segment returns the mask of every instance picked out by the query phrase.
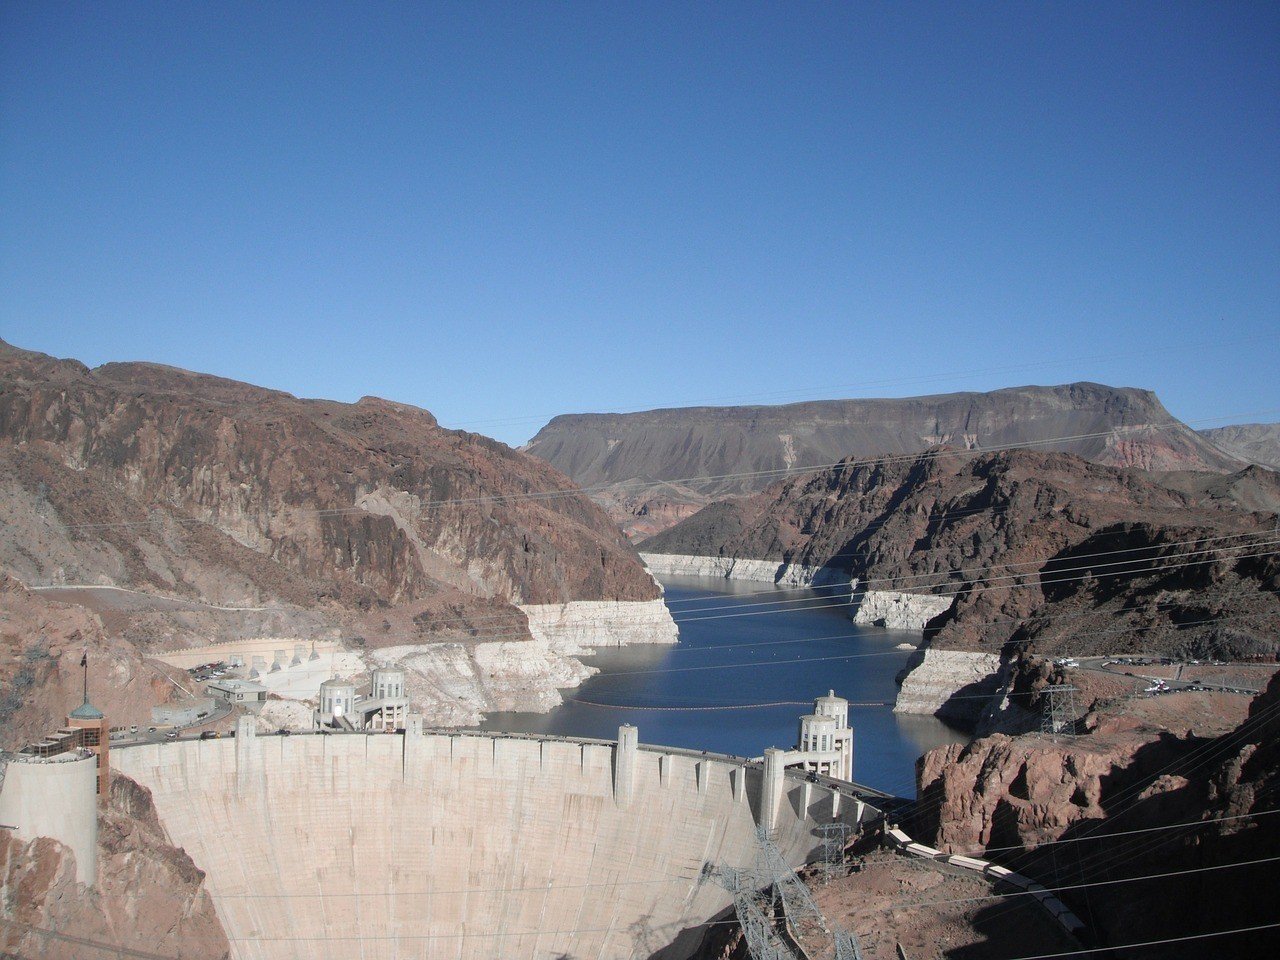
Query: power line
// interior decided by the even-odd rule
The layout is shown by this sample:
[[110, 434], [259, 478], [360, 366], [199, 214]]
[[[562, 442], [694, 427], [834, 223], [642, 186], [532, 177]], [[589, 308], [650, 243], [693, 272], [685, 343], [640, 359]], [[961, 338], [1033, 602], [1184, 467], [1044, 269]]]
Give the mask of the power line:
[[[807, 607], [796, 607], [797, 610], [814, 610], [844, 606], [847, 598], [843, 591], [832, 595], [822, 595], [780, 600], [768, 600], [701, 608], [690, 612], [700, 614], [722, 609], [738, 611], [724, 616], [688, 616], [675, 622], [682, 623], [763, 614], [791, 612], [780, 609], [757, 611], [756, 607], [777, 607], [783, 604], [811, 604]], [[1042, 572], [955, 581], [940, 585], [951, 587], [979, 586], [985, 591], [1043, 586], [1077, 581], [1088, 577], [1050, 577]], [[1101, 551], [1088, 556], [1103, 556], [1147, 550], [1167, 549], [1171, 547], [1198, 543], [1265, 535], [1259, 531], [1212, 538], [1201, 538], [1136, 548], [1124, 548], [1113, 551]], [[1227, 545], [1182, 553], [1177, 556], [1183, 557], [1237, 550], [1246, 550], [1280, 544], [1280, 540], [1265, 540], [1256, 542]], [[1091, 572], [1105, 567], [1152, 563], [1159, 560], [1176, 558], [1139, 557], [1107, 564], [1093, 564], [1050, 571], [1051, 574], [1083, 570]], [[1157, 573], [1198, 564], [1190, 563], [1164, 563], [1158, 566], [1140, 566], [1129, 570], [1113, 571], [1104, 576], [1119, 576]], [[489, 619], [527, 618], [522, 611], [488, 617], [432, 621], [433, 625], [480, 622]], [[469, 641], [512, 639], [526, 637], [523, 632], [503, 634], [471, 634], [459, 639]], [[956, 590], [949, 592], [915, 594], [916, 596], [944, 598], [959, 596], [973, 591]], [[992, 581], [1006, 580], [1039, 575], [1040, 582], [1021, 584], [1004, 584]], [[922, 575], [912, 575], [899, 578], [881, 578], [873, 582], [880, 584], [891, 584]], [[265, 608], [251, 608], [255, 613], [271, 610], [296, 612], [299, 608], [285, 607]], [[199, 602], [148, 594], [141, 595], [174, 602]], [[1270, 556], [1270, 552], [1218, 559], [1247, 559], [1257, 556]], [[970, 569], [1003, 569], [1005, 564]], [[1025, 561], [1026, 564], [1047, 563], [1054, 558], [1039, 561]], [[714, 603], [718, 598], [695, 598]], [[33, 589], [59, 589], [58, 587]], [[1215, 560], [1202, 562], [1219, 562]]]
[[1042, 892], [1057, 893], [1080, 889], [1121, 884], [1250, 866], [1280, 861], [1280, 855], [1246, 861], [1235, 861], [1227, 863], [1145, 875], [1057, 886], [1043, 887], [1042, 891], [1024, 890], [971, 897], [914, 902], [910, 903], [900, 902], [889, 904], [879, 909], [886, 911], [895, 910], [905, 906], [913, 908], [928, 906], [956, 904], [997, 900], [1006, 900], [1023, 896], [1035, 896]]
[[[1138, 571], [1158, 572], [1168, 567], [1153, 565], [1163, 559], [1174, 559], [1236, 549], [1251, 549], [1280, 543], [1279, 539], [1204, 548], [1180, 553], [1173, 557], [1134, 557], [1125, 560], [1043, 570], [1034, 570], [1024, 573], [947, 581], [936, 584], [922, 585], [925, 589], [979, 585], [987, 589], [997, 585], [997, 581], [1036, 577], [1039, 581], [1015, 586], [1042, 586], [1079, 579], [1058, 577], [1053, 575], [1084, 570], [1089, 571], [1128, 564], [1153, 563], [1150, 568], [1136, 567]], [[1265, 536], [1272, 531], [1251, 531], [1246, 533], [1113, 550], [1070, 557], [1069, 561], [1145, 551], [1165, 550], [1172, 547], [1230, 539]], [[700, 608], [691, 612], [701, 613], [724, 609], [739, 609], [745, 606], [772, 606], [843, 598], [844, 594], [841, 590], [831, 596], [808, 597], [786, 600], [762, 601], [752, 604], [729, 604], [719, 607]], [[870, 584], [893, 585], [926, 577], [948, 576], [947, 571], [934, 573], [862, 579], [850, 590], [850, 597], [862, 591]], [[997, 564], [969, 568], [972, 572], [1026, 566], [1045, 566], [1056, 558], [1046, 558], [1011, 564]], [[914, 595], [924, 597], [943, 597], [959, 595], [955, 593], [920, 593]], [[967, 568], [949, 572], [965, 574]]]
[[[1144, 567], [1112, 572], [1106, 575], [1111, 577], [1124, 576], [1155, 575], [1173, 570], [1230, 560], [1254, 559], [1276, 555], [1277, 551], [1265, 552], [1228, 557], [1214, 557], [1209, 559], [1184, 563], [1166, 564], [1156, 567]], [[919, 594], [920, 597], [952, 598], [972, 593], [983, 593], [1014, 589], [1025, 589], [1062, 583], [1077, 582], [1091, 578], [1084, 576], [1043, 580], [1039, 583], [983, 585], [988, 582], [984, 580], [975, 581], [967, 586], [981, 586], [981, 590], [960, 590], [948, 593]], [[688, 617], [676, 622], [682, 623], [731, 618], [738, 616], [767, 615], [792, 612], [788, 610], [767, 610], [754, 613]], [[1258, 546], [1270, 546], [1280, 541], [1268, 541], [1260, 544], [1251, 544], [1219, 549], [1248, 549]], [[843, 603], [827, 603], [799, 609], [814, 610], [843, 605]], [[1199, 551], [1195, 553], [1206, 553], [1210, 551]], [[1083, 569], [1093, 570], [1096, 566]]]
[[[1041, 847], [1053, 844], [1063, 844], [1090, 841], [1100, 841], [1120, 836], [1142, 834], [1171, 829], [1178, 829], [1186, 827], [1196, 827], [1245, 819], [1254, 819], [1280, 813], [1280, 808], [1242, 814], [1208, 819], [1104, 833], [1097, 833], [1042, 842], [1031, 848], [1021, 845], [983, 848], [980, 852], [988, 853], [1013, 850], [1018, 850], [1033, 853]], [[1113, 818], [1109, 818], [1101, 822], [1104, 824]]]

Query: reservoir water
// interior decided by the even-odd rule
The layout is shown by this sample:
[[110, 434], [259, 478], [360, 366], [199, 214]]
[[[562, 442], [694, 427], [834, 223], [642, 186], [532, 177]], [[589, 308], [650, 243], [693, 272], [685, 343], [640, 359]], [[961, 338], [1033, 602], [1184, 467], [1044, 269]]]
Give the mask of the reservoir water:
[[702, 578], [672, 577], [663, 579], [668, 606], [681, 629], [679, 645], [642, 645], [604, 650], [584, 661], [602, 671], [575, 689], [563, 691], [567, 703], [548, 713], [495, 713], [487, 717], [482, 729], [615, 739], [620, 723], [636, 725], [642, 742], [756, 757], [768, 746], [794, 747], [799, 714], [811, 712], [813, 699], [831, 689], [853, 703], [849, 719], [855, 730], [855, 781], [899, 795], [914, 796], [914, 764], [922, 751], [969, 738], [934, 718], [892, 713], [896, 676], [911, 652], [895, 648], [905, 642], [915, 644], [919, 635], [855, 626], [848, 618], [846, 605], [834, 601], [829, 591], [769, 590], [764, 584]]

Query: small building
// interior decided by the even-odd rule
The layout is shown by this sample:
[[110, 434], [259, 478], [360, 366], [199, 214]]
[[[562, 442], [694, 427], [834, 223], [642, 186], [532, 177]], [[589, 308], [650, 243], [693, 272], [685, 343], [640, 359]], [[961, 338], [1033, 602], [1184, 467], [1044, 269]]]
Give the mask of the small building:
[[93, 756], [95, 764], [96, 794], [100, 799], [108, 793], [110, 766], [109, 758], [110, 738], [110, 727], [102, 712], [89, 702], [87, 690], [87, 652], [79, 663], [84, 670], [83, 702], [67, 716], [66, 726], [21, 749], [21, 754], [34, 759], [46, 760], [70, 754]]
[[188, 699], [155, 706], [151, 709], [152, 722], [158, 725], [170, 725], [176, 727], [190, 726], [203, 720], [215, 711], [215, 700], [211, 697]]
[[357, 695], [355, 681], [332, 678], [320, 684], [319, 703], [314, 713], [315, 729], [328, 729], [390, 731], [405, 728], [409, 702], [405, 692], [405, 671], [395, 667], [380, 667], [373, 671], [368, 695]]
[[221, 678], [206, 685], [206, 691], [211, 697], [222, 700], [234, 706], [243, 707], [255, 713], [261, 710], [267, 699], [267, 687], [249, 680], [230, 678]]
[[405, 673], [403, 669], [392, 667], [379, 667], [372, 672], [369, 696], [356, 704], [366, 728], [381, 731], [403, 729], [405, 725], [409, 702], [405, 694]]
[[852, 779], [853, 763], [853, 731], [848, 722], [848, 700], [835, 696], [833, 689], [827, 695], [816, 699], [813, 713], [799, 718], [799, 732], [796, 750], [799, 755], [793, 763], [790, 758], [794, 755], [788, 755], [788, 766], [799, 766], [806, 770], [848, 781]]
[[319, 705], [315, 713], [315, 724], [317, 729], [327, 728], [354, 729], [358, 727], [358, 719], [355, 713], [356, 689], [354, 682], [334, 678], [321, 682], [319, 694]]
[[792, 751], [784, 751], [773, 748], [765, 753], [768, 764], [776, 764], [779, 771], [785, 768], [797, 768], [812, 774], [828, 776], [850, 782], [853, 776], [854, 732], [848, 723], [848, 701], [829, 691], [827, 695], [816, 699], [813, 713], [799, 717], [798, 743]]
[[68, 749], [75, 747], [86, 749], [95, 756], [97, 767], [97, 793], [100, 800], [109, 794], [109, 764], [110, 726], [102, 712], [89, 702], [87, 685], [88, 665], [86, 651], [80, 664], [84, 672], [83, 689], [83, 703], [68, 714], [66, 727], [59, 734], [70, 734], [78, 739], [77, 743], [68, 745]]

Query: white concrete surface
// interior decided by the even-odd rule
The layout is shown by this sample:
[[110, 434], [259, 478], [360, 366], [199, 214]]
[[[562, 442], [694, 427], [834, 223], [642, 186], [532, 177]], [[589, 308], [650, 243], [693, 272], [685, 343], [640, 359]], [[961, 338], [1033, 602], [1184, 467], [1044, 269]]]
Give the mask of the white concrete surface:
[[67, 846], [75, 856], [77, 881], [90, 885], [96, 883], [98, 826], [97, 815], [97, 757], [78, 751], [42, 760], [12, 755], [5, 760], [0, 783], [0, 823], [15, 827], [15, 833], [22, 840], [50, 837]]
[[777, 584], [789, 587], [847, 586], [853, 582], [846, 572], [827, 567], [785, 563], [776, 560], [688, 555], [641, 553], [641, 558], [654, 576], [684, 576], [707, 577]]
[[[406, 958], [640, 958], [688, 956], [703, 930], [680, 936], [730, 904], [724, 889], [701, 878], [704, 863], [748, 864], [753, 860], [755, 820], [760, 810], [760, 770], [741, 761], [642, 746], [621, 767], [632, 801], [615, 794], [616, 749], [612, 743], [495, 735], [356, 735], [255, 737], [246, 723], [235, 740], [190, 741], [133, 747], [112, 752], [118, 769], [150, 788], [165, 830], [201, 867], [237, 960], [402, 960]], [[778, 846], [794, 864], [817, 849], [814, 822], [828, 822], [836, 805], [832, 791], [788, 778], [774, 789]], [[845, 801], [840, 814], [850, 818], [863, 806]]]

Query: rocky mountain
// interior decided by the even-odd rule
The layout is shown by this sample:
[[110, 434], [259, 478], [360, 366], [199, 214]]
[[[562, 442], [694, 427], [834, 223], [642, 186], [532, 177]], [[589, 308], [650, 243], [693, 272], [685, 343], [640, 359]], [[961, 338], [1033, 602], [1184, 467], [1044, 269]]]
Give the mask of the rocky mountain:
[[[300, 399], [276, 391], [148, 364], [109, 364], [95, 370], [0, 345], [0, 440], [15, 456], [44, 454], [62, 467], [108, 485], [108, 489], [190, 527], [195, 520], [300, 577], [327, 582], [338, 592], [391, 602], [414, 600], [446, 589], [520, 604], [592, 599], [653, 599], [657, 590], [604, 518], [565, 478], [538, 461], [481, 436], [442, 429], [425, 410], [371, 397], [352, 404]], [[144, 563], [135, 574], [182, 589], [177, 571], [153, 570]], [[46, 501], [60, 517], [72, 506], [54, 502], [59, 491], [43, 477]]]
[[1242, 424], [1202, 430], [1198, 433], [1224, 452], [1235, 459], [1280, 470], [1280, 423], [1265, 424]]
[[[352, 404], [296, 398], [278, 391], [150, 364], [109, 364], [97, 369], [0, 344], [0, 570], [26, 586], [21, 610], [58, 598], [54, 618], [68, 616], [65, 602], [76, 603], [87, 620], [66, 630], [102, 644], [124, 642], [137, 660], [164, 649], [244, 636], [344, 636], [366, 649], [456, 640], [450, 674], [474, 678], [467, 691], [437, 691], [443, 719], [465, 720], [456, 713], [553, 700], [564, 670], [549, 668], [545, 691], [535, 682], [542, 662], [573, 654], [584, 631], [621, 639], [673, 640], [675, 628], [658, 622], [659, 589], [605, 513], [547, 464], [481, 436], [442, 429], [427, 411], [371, 397]], [[477, 642], [497, 638], [503, 655], [482, 670], [474, 656]], [[14, 630], [15, 664], [29, 656], [37, 636]], [[130, 594], [56, 590], [63, 585], [124, 587]], [[56, 720], [67, 706], [60, 702], [48, 719]], [[0, 691], [10, 701], [21, 691]]]
[[[57, 728], [80, 697], [80, 656], [90, 655], [89, 695], [115, 725], [149, 724], [152, 706], [199, 693], [191, 675], [164, 662], [167, 651], [250, 637], [280, 647], [309, 640], [340, 640], [347, 663], [404, 665], [414, 707], [434, 723], [474, 723], [485, 709], [547, 708], [591, 671], [573, 657], [594, 643], [674, 641], [676, 631], [653, 580], [609, 517], [548, 464], [481, 436], [441, 429], [428, 411], [372, 397], [350, 404], [304, 399], [250, 385], [151, 364], [109, 364], [97, 369], [0, 344], [0, 749], [15, 749]], [[21, 840], [0, 828], [0, 894], [15, 909], [0, 936], [0, 951], [75, 958], [105, 941], [142, 954], [168, 944], [192, 957], [226, 957], [230, 951], [195, 863], [167, 843], [144, 789], [117, 775], [100, 819], [97, 889], [79, 886], [69, 849], [45, 838]], [[271, 700], [260, 718], [288, 706], [310, 722], [306, 703]]]
[[656, 410], [642, 413], [565, 415], [551, 420], [524, 449], [552, 464], [589, 490], [634, 537], [650, 536], [692, 512], [692, 507], [720, 497], [756, 492], [780, 477], [856, 457], [914, 454], [945, 444], [983, 451], [1030, 444], [1039, 449], [1068, 451], [1102, 464], [1160, 470], [1233, 471], [1242, 465], [1169, 414], [1151, 391], [1084, 383], [1048, 387], [1028, 386], [981, 393], [959, 393], [898, 399], [819, 401], [776, 406], [709, 407]]
[[1002, 659], [1017, 651], [1082, 655], [1154, 650], [1198, 657], [1273, 657], [1280, 647], [1280, 571], [1273, 513], [1251, 510], [1239, 500], [1280, 502], [1280, 475], [1253, 466], [1230, 477], [1175, 475], [1182, 489], [1164, 483], [1165, 475], [1099, 465], [1070, 454], [1018, 450], [989, 455], [945, 450], [892, 462], [855, 462], [781, 482], [751, 497], [719, 502], [640, 545], [652, 569], [668, 572], [748, 571], [746, 575], [794, 583], [856, 583], [854, 620], [925, 632], [926, 639], [904, 684], [898, 708], [976, 720], [982, 690], [994, 688]]

